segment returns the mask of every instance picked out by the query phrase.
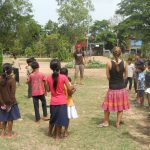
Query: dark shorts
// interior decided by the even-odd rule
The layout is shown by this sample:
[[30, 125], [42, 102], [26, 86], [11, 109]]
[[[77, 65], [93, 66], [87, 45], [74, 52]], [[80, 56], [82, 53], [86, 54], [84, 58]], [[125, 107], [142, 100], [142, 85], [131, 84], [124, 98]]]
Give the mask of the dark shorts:
[[139, 93], [139, 97], [144, 97], [145, 91], [143, 90], [139, 90], [138, 93]]
[[54, 106], [56, 105], [51, 105], [50, 108], [50, 113], [51, 115], [50, 120], [50, 124], [60, 126], [67, 126], [68, 124], [68, 118], [67, 109], [67, 105], [66, 104], [64, 105], [58, 105]]
[[16, 120], [20, 118], [20, 112], [17, 104], [13, 104], [15, 105], [12, 105], [11, 110], [8, 112], [5, 110], [0, 109], [0, 121], [4, 122], [5, 121], [11, 121]]

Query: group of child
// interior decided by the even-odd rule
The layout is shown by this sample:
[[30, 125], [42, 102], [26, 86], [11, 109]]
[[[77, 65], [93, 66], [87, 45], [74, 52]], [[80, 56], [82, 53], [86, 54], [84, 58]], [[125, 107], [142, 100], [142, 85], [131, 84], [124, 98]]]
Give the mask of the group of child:
[[138, 105], [139, 103], [141, 107], [142, 106], [144, 105], [144, 100], [145, 94], [146, 94], [148, 102], [149, 108], [150, 110], [150, 61], [148, 61], [145, 63], [142, 61], [138, 61], [134, 64], [133, 65], [132, 60], [130, 57], [128, 60], [128, 77], [126, 81], [126, 85], [127, 87], [129, 81], [129, 92], [131, 91], [132, 87], [132, 81], [134, 78], [134, 86], [135, 92], [137, 95], [137, 99]]
[[[49, 120], [49, 128], [48, 135], [53, 137], [57, 139], [68, 136], [69, 119], [74, 118], [78, 118], [78, 116], [72, 98], [72, 94], [76, 91], [75, 87], [71, 83], [71, 79], [68, 75], [68, 71], [67, 68], [62, 68], [59, 59], [53, 59], [50, 63], [50, 67], [53, 73], [47, 77], [39, 71], [39, 63], [33, 58], [29, 58], [31, 59], [27, 59], [27, 73], [28, 95], [29, 99], [32, 95], [35, 114], [35, 121], [38, 122], [41, 120], [39, 109], [39, 100], [41, 100], [43, 113], [43, 120]], [[3, 73], [0, 78], [0, 119], [2, 131], [1, 133], [1, 137], [13, 137], [17, 134], [12, 131], [13, 121], [20, 118], [20, 114], [15, 95], [16, 86], [14, 77], [13, 76], [13, 70], [11, 64], [8, 63], [3, 65]], [[45, 96], [47, 92], [51, 92], [50, 107], [50, 118], [48, 118], [46, 99]], [[63, 135], [62, 132], [62, 127], [65, 127]]]
[[[72, 99], [72, 94], [76, 91], [75, 87], [71, 83], [71, 79], [68, 75], [68, 71], [67, 68], [62, 68], [59, 59], [53, 59], [50, 63], [50, 69], [54, 72], [46, 77], [44, 74], [39, 71], [39, 63], [33, 58], [28, 58], [27, 61], [28, 66], [26, 67], [27, 71], [28, 96], [28, 98], [33, 98], [33, 103], [35, 114], [35, 122], [39, 122], [41, 118], [39, 110], [39, 100], [41, 100], [43, 113], [43, 120], [49, 120], [49, 128], [48, 135], [53, 137], [57, 139], [68, 136], [69, 119], [74, 118], [78, 118], [74, 103]], [[13, 73], [13, 69], [11, 64], [7, 63], [3, 65], [3, 73], [0, 77], [0, 119], [2, 131], [1, 133], [1, 137], [7, 137], [11, 138], [17, 135], [12, 130], [13, 125], [13, 121], [20, 118], [20, 114], [19, 110], [15, 96], [16, 88], [16, 82]], [[139, 61], [134, 65], [132, 63], [132, 59], [128, 58], [128, 77], [126, 81], [126, 87], [130, 82], [129, 87], [130, 92], [132, 88], [132, 81], [134, 78], [134, 83], [135, 91], [137, 94], [137, 100], [142, 107], [144, 104], [144, 98], [145, 92], [148, 99], [149, 109], [150, 107], [150, 60], [145, 64]], [[51, 92], [50, 107], [50, 118], [48, 118], [46, 99], [45, 96], [47, 92]], [[62, 133], [62, 127], [65, 127], [63, 134]]]

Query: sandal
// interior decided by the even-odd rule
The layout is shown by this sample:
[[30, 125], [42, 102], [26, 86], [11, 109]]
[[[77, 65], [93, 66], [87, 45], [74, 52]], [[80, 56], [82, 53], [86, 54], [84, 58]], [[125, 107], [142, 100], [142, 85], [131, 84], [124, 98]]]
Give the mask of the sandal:
[[98, 125], [97, 124], [97, 128], [109, 127], [108, 126], [110, 125], [107, 123], [102, 123]]

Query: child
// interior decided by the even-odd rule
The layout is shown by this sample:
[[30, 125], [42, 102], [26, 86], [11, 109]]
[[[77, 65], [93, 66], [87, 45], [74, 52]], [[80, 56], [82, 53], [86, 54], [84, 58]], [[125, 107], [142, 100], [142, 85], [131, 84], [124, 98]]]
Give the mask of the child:
[[[67, 90], [65, 85], [66, 94], [67, 98], [68, 114], [68, 119], [73, 119], [78, 118], [77, 112], [73, 101], [72, 98], [72, 94], [70, 94]], [[71, 78], [68, 77], [68, 75], [68, 69], [66, 68], [61, 68], [60, 73], [61, 74], [63, 74], [69, 78], [67, 79], [70, 81], [69, 83], [71, 86]], [[64, 136], [67, 137], [68, 135], [68, 128], [69, 124], [68, 122], [68, 126], [65, 127]]]
[[46, 78], [44, 74], [40, 72], [39, 71], [39, 64], [36, 62], [32, 62], [31, 66], [33, 70], [33, 71], [29, 76], [27, 83], [30, 83], [31, 81], [32, 90], [32, 94], [34, 107], [35, 115], [35, 122], [39, 122], [41, 118], [40, 116], [39, 109], [39, 99], [41, 100], [42, 104], [43, 116], [43, 120], [47, 120], [48, 119], [47, 116], [47, 112], [46, 101], [45, 97], [46, 89]]
[[149, 110], [150, 108], [150, 60], [148, 63], [148, 70], [146, 71], [145, 78], [145, 82], [146, 90], [145, 92], [147, 95], [148, 102], [149, 106]]
[[[19, 110], [15, 96], [16, 88], [16, 82], [14, 77], [13, 76], [12, 72], [13, 70], [11, 64], [7, 63], [3, 65], [3, 73], [1, 77], [0, 78], [0, 122], [2, 122], [2, 128], [1, 137], [6, 137], [4, 136], [11, 138], [11, 137], [15, 137], [16, 135], [17, 134], [12, 131], [13, 124], [13, 121], [18, 119], [20, 118], [20, 114]], [[7, 127], [7, 131], [6, 133], [6, 129]]]
[[129, 81], [129, 91], [131, 91], [132, 87], [132, 82], [134, 70], [134, 64], [132, 64], [132, 58], [129, 58], [128, 61], [128, 76], [126, 80], [126, 85], [127, 87]]
[[49, 126], [49, 135], [52, 135], [53, 133], [53, 128], [55, 125], [55, 133], [54, 137], [57, 139], [61, 138], [61, 132], [62, 126], [66, 127], [68, 126], [68, 122], [67, 105], [67, 98], [65, 94], [65, 90], [64, 85], [66, 86], [68, 91], [71, 92], [75, 89], [74, 88], [73, 86], [70, 86], [68, 78], [64, 75], [60, 74], [60, 70], [61, 66], [59, 60], [57, 59], [53, 59], [50, 63], [50, 67], [53, 72], [51, 76], [50, 74], [47, 79], [47, 90], [51, 92], [51, 96], [50, 109], [51, 116]]
[[145, 78], [144, 69], [144, 65], [138, 65], [138, 74], [139, 72], [138, 81], [138, 91], [139, 99], [138, 100], [141, 106], [145, 105], [144, 104], [144, 98], [145, 84]]

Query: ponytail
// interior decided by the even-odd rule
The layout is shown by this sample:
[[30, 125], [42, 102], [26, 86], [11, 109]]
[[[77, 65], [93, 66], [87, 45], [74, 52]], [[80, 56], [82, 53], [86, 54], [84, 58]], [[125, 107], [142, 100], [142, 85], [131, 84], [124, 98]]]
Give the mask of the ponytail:
[[53, 71], [52, 77], [53, 79], [53, 87], [56, 91], [57, 88], [58, 80], [59, 73], [61, 66], [60, 65], [60, 61], [57, 59], [53, 59], [50, 63], [50, 67]]
[[118, 73], [120, 71], [119, 64], [118, 65], [119, 58], [117, 57], [115, 57], [115, 62], [116, 60], [115, 66]]
[[55, 90], [57, 89], [58, 79], [58, 77], [59, 73], [55, 70], [52, 75], [53, 81], [53, 86]]
[[116, 62], [115, 65], [117, 71], [119, 72], [120, 71], [119, 64], [118, 65], [120, 54], [121, 56], [121, 51], [120, 47], [114, 47], [112, 51], [114, 57]]

